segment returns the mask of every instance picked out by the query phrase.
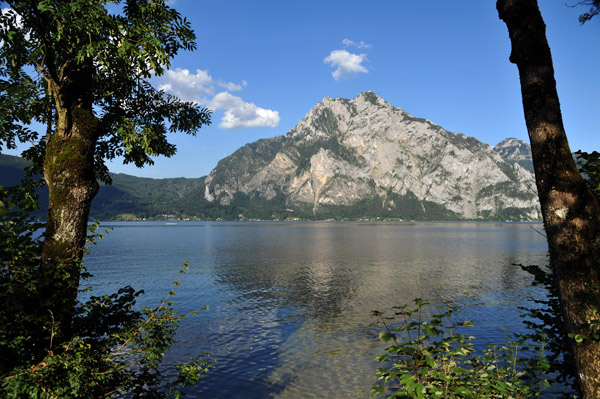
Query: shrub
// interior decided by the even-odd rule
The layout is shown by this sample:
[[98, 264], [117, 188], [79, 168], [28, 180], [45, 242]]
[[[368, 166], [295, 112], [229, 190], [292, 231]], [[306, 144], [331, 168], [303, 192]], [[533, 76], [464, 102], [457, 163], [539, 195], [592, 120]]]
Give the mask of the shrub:
[[[469, 321], [456, 322], [453, 318], [458, 308], [446, 302], [426, 318], [430, 303], [421, 299], [414, 299], [414, 308], [397, 307], [393, 317], [386, 317], [383, 313], [376, 311], [372, 313], [384, 327], [379, 339], [389, 344], [384, 355], [376, 359], [384, 365], [376, 370], [382, 384], [372, 388], [372, 396], [388, 394], [387, 398], [527, 398], [540, 396], [550, 385], [548, 374], [550, 367], [546, 354], [544, 334], [526, 335], [515, 335], [503, 345], [489, 345], [482, 351], [475, 351], [473, 337], [464, 334], [465, 329], [474, 325]], [[396, 325], [398, 317], [401, 321]]]

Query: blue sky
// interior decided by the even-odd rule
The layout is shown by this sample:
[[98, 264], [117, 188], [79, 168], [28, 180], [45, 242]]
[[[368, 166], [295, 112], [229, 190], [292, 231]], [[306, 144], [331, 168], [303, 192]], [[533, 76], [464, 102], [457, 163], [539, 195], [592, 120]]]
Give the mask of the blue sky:
[[[170, 3], [189, 19], [197, 35], [198, 50], [180, 54], [175, 58], [170, 72], [154, 81], [155, 85], [215, 110], [212, 125], [202, 128], [197, 137], [174, 134], [170, 139], [179, 149], [173, 158], [157, 158], [155, 165], [140, 169], [114, 161], [108, 165], [111, 171], [149, 177], [199, 177], [208, 174], [218, 161], [248, 142], [284, 134], [296, 125], [314, 105], [326, 97], [355, 98], [361, 91], [372, 90], [393, 105], [419, 117], [426, 118], [450, 131], [465, 133], [493, 146], [507, 136], [527, 140], [516, 65], [509, 63], [510, 44], [506, 27], [498, 18], [494, 0], [417, 1], [397, 0], [367, 2], [350, 0], [257, 1], [237, 0], [175, 0]], [[600, 150], [600, 17], [580, 27], [577, 16], [586, 11], [585, 7], [568, 8], [562, 0], [539, 0], [552, 53], [565, 126], [572, 150]]]

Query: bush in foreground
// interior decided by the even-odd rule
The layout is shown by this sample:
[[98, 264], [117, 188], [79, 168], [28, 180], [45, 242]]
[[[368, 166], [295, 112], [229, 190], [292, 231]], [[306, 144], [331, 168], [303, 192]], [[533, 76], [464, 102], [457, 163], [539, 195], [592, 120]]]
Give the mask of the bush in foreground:
[[415, 299], [412, 309], [405, 306], [397, 307], [393, 317], [386, 317], [382, 312], [373, 312], [385, 329], [380, 334], [380, 339], [389, 344], [384, 355], [377, 358], [384, 365], [376, 370], [381, 385], [371, 388], [372, 396], [388, 394], [388, 398], [519, 398], [543, 397], [552, 386], [551, 398], [572, 395], [569, 388], [565, 388], [556, 374], [556, 366], [548, 359], [556, 359], [548, 354], [546, 333], [539, 329], [531, 334], [513, 334], [512, 338], [502, 345], [490, 345], [478, 352], [474, 346], [474, 337], [464, 334], [466, 328], [473, 327], [472, 321], [454, 321], [458, 308], [447, 302], [433, 310], [429, 308], [430, 303], [421, 299]]
[[[0, 258], [0, 302], [3, 306], [0, 316], [0, 351], [2, 358], [0, 365], [0, 395], [4, 398], [107, 398], [124, 395], [133, 398], [149, 398], [180, 397], [184, 386], [194, 384], [210, 367], [202, 357], [191, 359], [189, 363], [178, 366], [178, 377], [171, 381], [165, 381], [161, 374], [161, 363], [165, 353], [173, 343], [178, 325], [187, 315], [179, 314], [173, 307], [174, 289], [154, 308], [136, 309], [136, 298], [143, 293], [128, 286], [111, 295], [89, 297], [87, 301], [78, 303], [68, 331], [59, 331], [54, 320], [61, 307], [60, 299], [51, 293], [61, 291], [47, 282], [68, 284], [71, 280], [67, 274], [63, 280], [56, 278], [56, 273], [61, 273], [61, 267], [50, 271], [43, 268], [40, 261], [42, 243], [41, 230], [43, 226], [28, 215], [37, 205], [32, 183], [26, 181], [23, 186], [7, 188], [0, 187]], [[96, 225], [90, 228], [89, 243], [101, 237]], [[73, 259], [66, 259], [64, 270], [71, 270]], [[91, 278], [78, 260], [84, 278]], [[180, 273], [188, 269], [186, 263]]]

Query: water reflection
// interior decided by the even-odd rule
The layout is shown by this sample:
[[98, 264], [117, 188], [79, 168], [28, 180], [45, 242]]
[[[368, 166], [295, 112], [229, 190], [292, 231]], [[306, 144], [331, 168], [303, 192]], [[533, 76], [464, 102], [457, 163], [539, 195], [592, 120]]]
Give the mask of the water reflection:
[[185, 358], [206, 350], [219, 361], [217, 368], [189, 392], [190, 397], [308, 398], [313, 397], [364, 397], [373, 383], [374, 358], [382, 349], [369, 325], [373, 321], [369, 312], [374, 309], [384, 310], [422, 296], [433, 301], [454, 300], [464, 306], [469, 317], [477, 323], [479, 339], [501, 340], [504, 328], [522, 329], [515, 307], [533, 292], [529, 286], [530, 277], [512, 263], [545, 264], [545, 239], [525, 224], [481, 223], [193, 223], [168, 226], [158, 223], [121, 223], [92, 253], [86, 264], [95, 277], [94, 283], [96, 291], [127, 284], [146, 289], [148, 302], [166, 293], [183, 259], [188, 258], [193, 271], [183, 279], [183, 286], [176, 296], [177, 305], [184, 312], [206, 304], [211, 308], [182, 325], [171, 359]]

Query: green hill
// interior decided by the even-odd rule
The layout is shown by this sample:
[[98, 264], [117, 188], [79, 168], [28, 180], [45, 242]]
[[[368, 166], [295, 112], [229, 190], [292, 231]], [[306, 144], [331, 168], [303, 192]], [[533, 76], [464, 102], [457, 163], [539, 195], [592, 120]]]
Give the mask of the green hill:
[[[18, 185], [24, 177], [25, 173], [25, 169], [29, 164], [29, 162], [19, 157], [10, 155], [0, 154], [0, 186], [7, 187]], [[46, 186], [37, 190], [40, 201], [40, 210], [33, 213], [33, 217], [43, 218], [45, 216], [48, 205], [48, 190]]]
[[175, 178], [161, 179], [141, 178], [124, 174], [111, 174], [113, 185], [102, 185], [98, 194], [92, 204], [91, 216], [100, 219], [138, 219], [142, 218], [153, 219], [197, 217], [207, 218], [202, 212], [206, 202], [203, 197], [204, 189], [204, 179]]
[[[111, 174], [113, 185], [101, 185], [99, 192], [93, 201], [90, 218], [103, 220], [136, 219], [195, 218], [226, 218], [229, 213], [233, 218], [233, 214], [223, 207], [210, 204], [204, 199], [204, 178], [191, 179], [187, 178], [154, 179], [137, 177], [125, 174]], [[24, 169], [29, 163], [19, 157], [0, 154], [0, 185], [7, 187], [19, 184], [24, 175]], [[48, 203], [48, 191], [45, 187], [39, 191], [41, 206], [41, 210], [37, 216], [44, 217]]]

